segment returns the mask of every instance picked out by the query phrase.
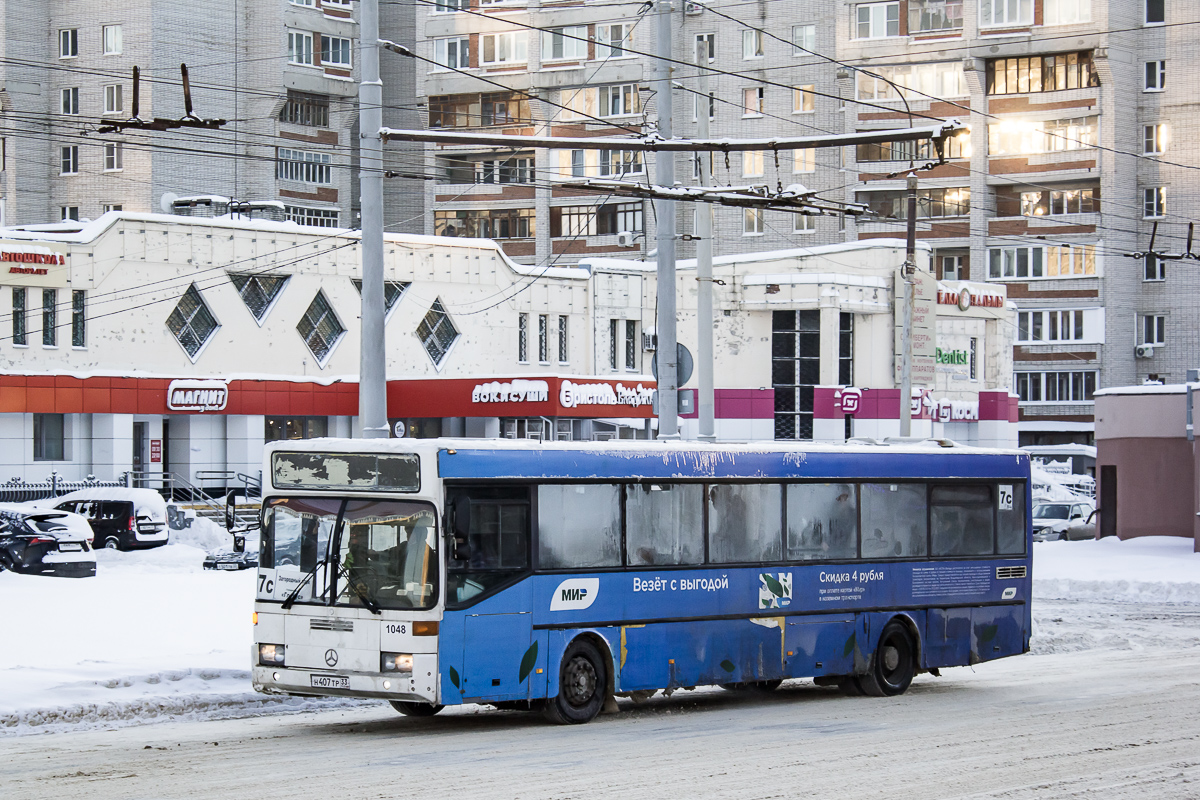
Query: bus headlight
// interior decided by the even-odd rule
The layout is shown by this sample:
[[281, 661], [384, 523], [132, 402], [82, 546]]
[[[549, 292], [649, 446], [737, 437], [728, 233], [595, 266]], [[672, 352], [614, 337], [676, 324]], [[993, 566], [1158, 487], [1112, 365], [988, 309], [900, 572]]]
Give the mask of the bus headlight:
[[259, 644], [259, 659], [260, 665], [267, 666], [283, 666], [285, 663], [285, 646], [277, 644]]
[[413, 668], [413, 656], [409, 654], [386, 653], [381, 653], [381, 671], [386, 672], [400, 672], [411, 673]]

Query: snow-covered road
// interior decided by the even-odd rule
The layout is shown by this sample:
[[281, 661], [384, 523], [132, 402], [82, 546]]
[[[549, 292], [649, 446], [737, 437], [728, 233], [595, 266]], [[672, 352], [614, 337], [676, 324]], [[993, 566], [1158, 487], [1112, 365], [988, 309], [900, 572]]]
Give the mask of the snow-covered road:
[[294, 715], [188, 722], [0, 739], [0, 796], [17, 798], [344, 798], [477, 796], [484, 785], [486, 797], [628, 797], [1011, 798], [1039, 797], [1196, 798], [1200, 792], [1200, 607], [1162, 604], [1048, 601], [1039, 604], [1040, 653], [919, 678], [906, 696], [890, 699], [848, 698], [805, 681], [788, 682], [772, 697], [751, 697], [712, 690], [661, 697], [576, 728], [551, 727], [535, 715], [470, 708], [449, 710], [430, 720], [404, 719], [382, 704]]

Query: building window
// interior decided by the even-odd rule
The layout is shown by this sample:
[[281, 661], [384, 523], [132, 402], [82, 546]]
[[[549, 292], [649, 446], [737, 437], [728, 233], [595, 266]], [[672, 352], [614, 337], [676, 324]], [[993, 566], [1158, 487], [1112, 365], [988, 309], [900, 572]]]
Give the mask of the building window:
[[633, 115], [640, 113], [640, 100], [637, 83], [611, 86], [601, 86], [598, 91], [600, 116], [605, 117]]
[[706, 58], [709, 63], [714, 62], [716, 53], [715, 44], [715, 33], [706, 33], [695, 35], [695, 53], [702, 58]]
[[1144, 281], [1165, 281], [1165, 261], [1153, 253], [1147, 253], [1144, 257]]
[[82, 290], [72, 290], [72, 346], [78, 348], [86, 347], [86, 292]]
[[1160, 154], [1164, 152], [1167, 145], [1168, 137], [1168, 129], [1165, 123], [1143, 126], [1144, 133], [1143, 140], [1144, 144], [1143, 153], [1147, 155]]
[[859, 100], [886, 100], [899, 99], [901, 95], [915, 99], [922, 96], [911, 94], [914, 90], [944, 98], [966, 96], [968, 92], [961, 61], [872, 67], [869, 72], [856, 70], [856, 95]]
[[449, 13], [468, 10], [470, 6], [470, 0], [434, 0], [433, 8], [434, 12], [443, 13]]
[[1058, 215], [1100, 212], [1100, 187], [1077, 189], [1039, 191], [1020, 193], [1020, 211], [1022, 216], [1031, 216]]
[[1165, 327], [1166, 315], [1144, 315], [1142, 318], [1142, 323], [1143, 344], [1156, 345], [1165, 345]]
[[764, 209], [758, 208], [745, 208], [743, 219], [743, 236], [756, 235], [760, 235], [764, 233]]
[[816, 233], [816, 215], [805, 214], [801, 213], [793, 213], [793, 233]]
[[[632, 44], [633, 25], [625, 23], [607, 24], [597, 26], [596, 39], [596, 58], [602, 60], [621, 58], [633, 55], [625, 49]], [[580, 43], [584, 45], [583, 49], [586, 54], [586, 43]]]
[[481, 36], [481, 63], [487, 65], [500, 65], [527, 62], [527, 46], [528, 36], [525, 31], [492, 34], [485, 34]]
[[123, 53], [123, 46], [122, 25], [107, 25], [102, 27], [103, 55], [117, 55]]
[[123, 144], [119, 142], [107, 142], [103, 145], [104, 157], [104, 171], [108, 172], [119, 171], [123, 170]]
[[297, 326], [297, 331], [317, 360], [318, 365], [323, 366], [346, 330], [337, 317], [322, 291], [319, 289]]
[[1034, 344], [1080, 341], [1085, 341], [1085, 309], [1068, 309], [1066, 310], [1043, 310], [1021, 311], [1018, 315], [1018, 342]]
[[1151, 187], [1143, 189], [1143, 200], [1144, 218], [1151, 219], [1160, 218], [1166, 216], [1165, 203], [1165, 187]]
[[60, 206], [60, 221], [79, 221], [80, 217], [79, 211], [79, 207], [75, 206]]
[[1166, 60], [1157, 60], [1155, 61], [1149, 61], [1144, 63], [1144, 92], [1161, 91], [1165, 90], [1166, 71]]
[[79, 53], [78, 44], [78, 29], [64, 29], [59, 31], [59, 42], [60, 58], [68, 58], [77, 57]]
[[624, 364], [626, 371], [636, 371], [637, 367], [636, 359], [637, 355], [637, 320], [627, 319], [625, 323], [624, 356]]
[[963, 24], [963, 0], [908, 0], [908, 34], [962, 29]]
[[641, 151], [599, 150], [599, 175], [604, 176], [616, 176], [640, 174], [644, 171]]
[[611, 370], [616, 370], [618, 365], [618, 348], [619, 320], [615, 319], [610, 319], [609, 332], [609, 365]]
[[1052, 55], [988, 60], [986, 75], [986, 94], [991, 95], [1037, 93], [1099, 86], [1099, 77], [1093, 66], [1091, 51], [1085, 51]]
[[117, 212], [123, 211], [123, 204], [102, 204], [102, 213]]
[[840, 312], [839, 317], [839, 359], [838, 363], [839, 371], [838, 384], [845, 386], [853, 385], [854, 329], [854, 313]]
[[533, 208], [516, 209], [502, 208], [453, 211], [434, 211], [435, 235], [498, 239], [531, 238], [536, 237], [536, 220]]
[[27, 289], [15, 286], [12, 290], [12, 334], [13, 344], [17, 346], [27, 346]]
[[1016, 374], [1017, 393], [1021, 403], [1079, 403], [1092, 402], [1096, 386], [1097, 372], [1093, 370], [1079, 371], [1047, 372], [1020, 372]]
[[43, 289], [42, 294], [43, 301], [42, 320], [42, 341], [44, 347], [57, 347], [57, 289]]
[[814, 24], [792, 26], [793, 56], [813, 55], [816, 48], [816, 33]]
[[815, 111], [815, 100], [814, 85], [810, 84], [793, 87], [793, 113], [810, 113]]
[[558, 360], [560, 364], [566, 364], [569, 360], [569, 317], [561, 314], [558, 318]]
[[1165, 0], [1145, 0], [1145, 20], [1146, 24], [1161, 24], [1165, 23]]
[[752, 59], [764, 57], [765, 51], [764, 43], [765, 39], [765, 35], [763, 31], [755, 29], [743, 30], [743, 59]]
[[538, 315], [538, 353], [539, 363], [546, 364], [549, 360], [549, 319], [548, 315]]
[[433, 39], [433, 50], [435, 63], [442, 67], [450, 69], [466, 69], [470, 67], [469, 50], [469, 37], [454, 37]]
[[747, 88], [743, 89], [742, 117], [762, 116], [764, 109], [764, 90], [761, 86], [756, 88]]
[[257, 321], [261, 322], [265, 317], [287, 282], [289, 276], [274, 276], [251, 274], [242, 274], [230, 273], [229, 277], [248, 309]]
[[65, 461], [65, 438], [64, 434], [65, 422], [65, 415], [54, 413], [33, 413], [33, 457], [35, 461]]
[[60, 175], [71, 175], [78, 174], [79, 170], [79, 150], [78, 146], [62, 146], [60, 149]]
[[485, 126], [513, 124], [531, 119], [526, 99], [503, 93], [494, 94], [482, 95], [480, 99], [480, 105], [479, 124]]
[[77, 115], [80, 113], [79, 108], [79, 88], [74, 87], [72, 88], [66, 88], [61, 90], [61, 112], [65, 115]]
[[550, 28], [542, 32], [542, 61], [567, 60], [581, 61], [587, 59], [588, 47], [588, 35], [587, 26], [570, 26], [564, 27]]
[[335, 228], [339, 227], [340, 213], [337, 209], [320, 209], [297, 206], [288, 205], [284, 206], [284, 219], [302, 225], [325, 228]]
[[775, 400], [775, 439], [813, 439], [814, 387], [820, 380], [820, 312], [816, 310], [797, 311], [774, 311], [772, 321], [772, 384]]
[[742, 151], [743, 168], [742, 173], [743, 177], [762, 177], [764, 174], [764, 162], [763, 151], [757, 150], [753, 151], [752, 150]]
[[1095, 147], [1097, 140], [1098, 117], [1091, 116], [1069, 119], [1048, 120], [1029, 122], [1021, 120], [1012, 120], [988, 125], [989, 155], [1022, 155], [1049, 152], [1075, 150]]
[[1097, 273], [1095, 245], [1075, 245], [989, 248], [988, 278], [994, 280], [1082, 277], [1094, 277]]
[[964, 255], [947, 255], [940, 257], [941, 265], [941, 279], [946, 281], [969, 280], [968, 256]]
[[265, 425], [264, 434], [265, 441], [299, 440], [315, 438], [323, 438], [328, 436], [328, 418], [323, 416], [267, 416], [264, 420]]
[[123, 112], [123, 86], [120, 84], [108, 85], [103, 87], [104, 107], [103, 114], [117, 114]]
[[[862, 4], [856, 6], [856, 34], [855, 38], [862, 39], [892, 37], [899, 36], [899, 2], [894, 2]], [[1027, 3], [1032, 0], [1022, 0]]]
[[[904, 141], [896, 141], [860, 144], [856, 148], [856, 158], [858, 162], [935, 160], [939, 157], [937, 151], [931, 141], [925, 140], [920, 142]], [[970, 131], [961, 131], [946, 139], [943, 148], [943, 155], [950, 159], [971, 157]]]
[[280, 121], [285, 123], [309, 127], [329, 128], [329, 97], [318, 95], [302, 93], [289, 90], [284, 106], [280, 114]]
[[[392, 309], [405, 293], [410, 284], [409, 282], [384, 281], [384, 295], [385, 315], [390, 313]], [[362, 279], [351, 279], [361, 298], [363, 283]]]
[[1043, 13], [1043, 25], [1060, 25], [1080, 23], [1091, 21], [1091, 8], [1092, 0], [1044, 0]]
[[334, 37], [321, 35], [321, 60], [323, 65], [346, 69], [352, 69], [352, 40], [348, 38]]
[[521, 312], [518, 316], [518, 362], [523, 363], [528, 363], [528, 319], [529, 315]]
[[[917, 203], [918, 218], [922, 219], [964, 216], [970, 214], [970, 187], [957, 187], [955, 188], [935, 188], [918, 190]], [[856, 202], [866, 204], [870, 210], [878, 219], [891, 220], [903, 220], [907, 218], [907, 192], [903, 190], [860, 192], [856, 193]]]
[[981, 27], [1020, 25], [1028, 25], [1033, 23], [1033, 0], [980, 0]]
[[793, 173], [810, 173], [815, 172], [815, 148], [802, 148], [793, 150], [794, 164]]
[[417, 334], [430, 358], [436, 366], [440, 366], [459, 334], [438, 297], [418, 327]]
[[217, 322], [193, 283], [186, 291], [167, 320], [167, 326], [188, 355], [194, 360], [219, 327]]
[[[693, 94], [693, 122], [699, 119], [699, 114], [703, 104], [702, 94]], [[710, 121], [715, 119], [715, 92], [710, 92], [708, 96], [708, 113]]]
[[313, 34], [304, 32], [288, 31], [288, 61], [292, 64], [310, 66], [314, 64], [313, 55]]
[[277, 148], [277, 179], [325, 185], [332, 184], [331, 167], [332, 158], [330, 154], [310, 151], [301, 151], [284, 148]]

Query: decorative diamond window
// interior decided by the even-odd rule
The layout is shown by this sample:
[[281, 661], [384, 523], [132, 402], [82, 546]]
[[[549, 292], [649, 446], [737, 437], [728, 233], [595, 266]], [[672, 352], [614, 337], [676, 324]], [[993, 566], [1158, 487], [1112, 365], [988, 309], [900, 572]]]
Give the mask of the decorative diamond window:
[[257, 321], [262, 322], [272, 304], [281, 291], [288, 280], [288, 276], [278, 276], [235, 274], [231, 273], [229, 277], [248, 308]]
[[322, 291], [318, 291], [297, 327], [299, 334], [322, 366], [346, 330], [337, 317]]
[[[384, 285], [385, 293], [385, 314], [390, 313], [392, 309], [406, 291], [410, 284], [409, 282], [403, 282], [385, 281]], [[362, 291], [363, 281], [359, 279], [352, 279], [353, 284], [361, 296]]]
[[438, 297], [434, 302], [429, 311], [418, 327], [417, 334], [430, 357], [436, 366], [440, 366], [454, 341], [459, 335]]
[[193, 283], [186, 291], [167, 320], [167, 326], [190, 357], [194, 360], [202, 348], [220, 326], [210, 311], [196, 287]]

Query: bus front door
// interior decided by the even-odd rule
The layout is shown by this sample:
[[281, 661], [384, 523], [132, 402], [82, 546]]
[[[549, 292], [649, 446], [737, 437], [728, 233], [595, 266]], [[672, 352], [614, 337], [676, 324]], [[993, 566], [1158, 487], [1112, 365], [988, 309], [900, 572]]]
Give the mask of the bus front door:
[[464, 644], [461, 681], [464, 702], [485, 701], [523, 700], [530, 697], [530, 676], [523, 667], [533, 645], [531, 612], [518, 613], [469, 614], [465, 617]]

